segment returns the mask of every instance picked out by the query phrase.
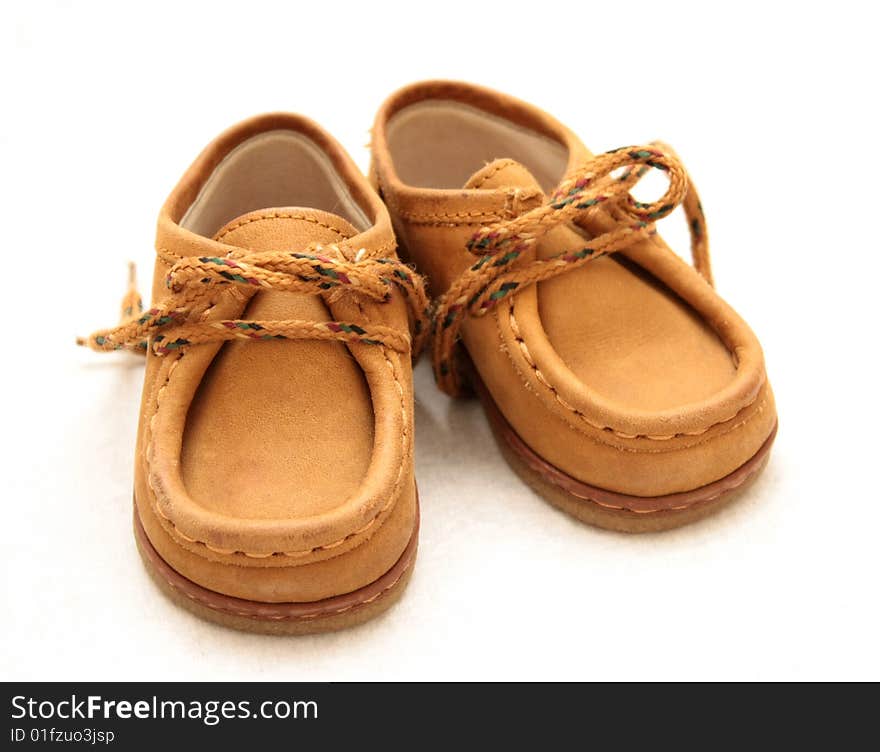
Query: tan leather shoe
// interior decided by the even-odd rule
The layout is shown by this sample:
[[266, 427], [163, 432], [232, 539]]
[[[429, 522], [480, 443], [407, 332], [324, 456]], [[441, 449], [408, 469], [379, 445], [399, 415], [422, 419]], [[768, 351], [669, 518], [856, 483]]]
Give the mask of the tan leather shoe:
[[151, 574], [177, 601], [202, 616], [235, 628], [272, 633], [297, 633], [335, 629], [358, 623], [386, 609], [398, 598], [412, 571], [417, 546], [418, 512], [413, 470], [413, 414], [410, 319], [418, 326], [428, 307], [420, 280], [397, 260], [390, 221], [384, 205], [338, 143], [312, 122], [296, 115], [272, 114], [249, 120], [227, 131], [204, 150], [180, 181], [160, 213], [151, 309], [141, 313], [135, 294], [127, 297], [126, 323], [88, 338], [93, 349], [146, 351], [146, 372], [136, 458], [134, 526], [138, 545]]
[[[580, 519], [605, 527], [628, 531], [665, 529], [695, 520], [730, 500], [765, 464], [776, 429], [776, 413], [760, 346], [752, 331], [712, 288], [705, 224], [697, 196], [679, 160], [666, 146], [629, 147], [594, 157], [568, 129], [540, 110], [504, 95], [460, 82], [425, 82], [397, 91], [382, 107], [374, 124], [372, 178], [390, 209], [401, 246], [440, 297], [434, 325], [433, 359], [439, 385], [454, 396], [473, 384], [482, 399], [502, 449], [515, 470], [544, 497]], [[695, 269], [680, 260], [655, 233], [654, 223], [682, 203], [692, 231]], [[663, 170], [669, 179], [667, 195], [649, 204], [635, 202], [628, 191], [651, 168]]]

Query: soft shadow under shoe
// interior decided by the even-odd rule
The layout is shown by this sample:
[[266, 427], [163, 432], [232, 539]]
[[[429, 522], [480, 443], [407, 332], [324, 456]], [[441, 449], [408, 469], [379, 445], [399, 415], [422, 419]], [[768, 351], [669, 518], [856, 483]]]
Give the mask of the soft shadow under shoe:
[[[439, 302], [434, 325], [433, 362], [439, 386], [454, 396], [475, 389], [481, 398], [501, 446], [514, 469], [545, 498], [580, 519], [608, 528], [634, 532], [671, 528], [700, 518], [731, 500], [764, 467], [776, 430], [776, 412], [760, 345], [749, 327], [712, 288], [705, 220], [694, 187], [676, 155], [663, 144], [628, 147], [594, 157], [566, 127], [533, 106], [480, 87], [455, 82], [425, 82], [398, 91], [381, 107], [373, 128], [371, 177], [389, 207], [403, 253], [427, 278]], [[690, 224], [694, 268], [684, 262], [657, 236], [654, 223], [682, 204]], [[666, 173], [670, 187], [658, 202], [638, 203], [629, 191], [652, 168]]]
[[131, 349], [146, 353], [147, 363], [135, 467], [135, 534], [150, 573], [177, 601], [204, 617], [240, 629], [273, 633], [301, 633], [341, 628], [367, 620], [396, 601], [412, 572], [417, 547], [418, 507], [413, 471], [412, 359], [428, 307], [419, 278], [397, 260], [388, 211], [347, 154], [329, 135], [304, 117], [279, 114], [253, 118], [224, 133], [198, 157], [160, 211], [152, 308], [142, 313], [130, 295], [122, 326], [94, 334], [85, 342], [97, 350]]

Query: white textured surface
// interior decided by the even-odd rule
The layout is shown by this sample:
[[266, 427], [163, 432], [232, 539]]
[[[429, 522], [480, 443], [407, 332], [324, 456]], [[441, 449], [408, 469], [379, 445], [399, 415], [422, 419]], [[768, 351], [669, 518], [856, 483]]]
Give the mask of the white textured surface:
[[[135, 16], [126, 4], [19, 3], [0, 9], [0, 51], [6, 106], [0, 131], [4, 332], [2, 423], [3, 602], [1, 674], [6, 679], [423, 679], [484, 678], [655, 679], [880, 678], [878, 604], [877, 349], [876, 111], [871, 108], [878, 62], [872, 22], [843, 1], [824, 13], [799, 7], [795, 33], [791, 13], [765, 3], [713, 15], [703, 6], [640, 4], [573, 5], [565, 13], [511, 14], [509, 3], [450, 3], [427, 19], [410, 7], [404, 19], [369, 4], [246, 6], [189, 10], [157, 3]], [[73, 348], [73, 336], [112, 321], [129, 257], [149, 270], [155, 214], [171, 187], [198, 150], [227, 125], [259, 110], [300, 110], [324, 124], [366, 165], [367, 128], [381, 99], [400, 83], [432, 75], [470, 79], [509, 91], [553, 111], [597, 150], [659, 137], [673, 143], [693, 172], [706, 204], [719, 288], [754, 326], [764, 344], [779, 403], [781, 431], [769, 469], [747, 498], [709, 522], [662, 535], [627, 537], [581, 526], [542, 502], [506, 468], [476, 403], [452, 403], [436, 391], [424, 363], [417, 373], [417, 449], [423, 520], [418, 568], [403, 601], [390, 614], [360, 629], [327, 636], [281, 639], [239, 634], [203, 623], [167, 602], [146, 578], [130, 534], [132, 453], [142, 369], [128, 358], [96, 355]], [[663, 228], [682, 247], [683, 229]]]

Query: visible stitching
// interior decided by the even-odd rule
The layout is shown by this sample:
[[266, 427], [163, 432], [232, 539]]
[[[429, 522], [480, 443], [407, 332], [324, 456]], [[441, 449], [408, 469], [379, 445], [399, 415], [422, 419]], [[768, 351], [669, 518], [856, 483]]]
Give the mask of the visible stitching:
[[410, 224], [425, 227], [441, 227], [445, 228], [460, 227], [481, 227], [502, 219], [498, 216], [488, 216], [483, 219], [476, 221], [435, 221], [427, 220], [423, 221], [416, 218], [406, 218]]
[[[656, 221], [666, 216], [678, 205], [682, 205], [688, 221], [693, 255], [698, 262], [706, 257], [707, 241], [699, 200], [683, 166], [671, 151], [655, 144], [611, 150], [570, 171], [544, 204], [528, 210], [519, 206], [523, 192], [508, 190], [504, 212], [511, 215], [508, 220], [479, 229], [465, 243], [467, 250], [480, 259], [464, 271], [437, 301], [434, 320], [443, 324], [436, 327], [433, 354], [435, 378], [440, 388], [452, 396], [462, 396], [461, 374], [450, 360], [465, 317], [481, 315], [507, 296], [568, 271], [579, 268], [601, 256], [618, 251], [654, 234]], [[543, 234], [555, 227], [582, 221], [583, 213], [605, 202], [625, 205], [626, 221], [616, 222], [612, 228], [591, 237], [588, 246], [559, 252], [545, 259], [534, 259], [524, 266], [511, 263], [530, 250]], [[652, 168], [667, 172], [668, 188], [659, 200], [648, 203], [634, 201], [629, 190]]]
[[[173, 266], [177, 262], [187, 257], [163, 247], [157, 248], [157, 255], [160, 261], [169, 266]], [[396, 248], [396, 241], [386, 241], [372, 252], [370, 257], [380, 257], [385, 255]], [[324, 225], [327, 228], [335, 232], [344, 240], [349, 240], [351, 236], [346, 235], [342, 233], [334, 228]], [[307, 221], [312, 221], [311, 218], [303, 217]], [[259, 219], [249, 220], [252, 221], [259, 221]], [[294, 217], [297, 215], [290, 215], [289, 216]]]
[[[497, 213], [469, 211], [471, 212], [434, 212], [430, 213], [422, 212], [409, 212], [401, 210], [397, 212], [399, 217], [413, 221], [426, 222], [437, 222], [453, 224], [478, 224], [483, 221], [490, 222], [499, 220], [502, 216]], [[457, 222], [454, 220], [468, 220], [470, 221]]]
[[496, 164], [494, 168], [481, 177], [479, 181], [471, 186], [471, 188], [477, 189], [482, 187], [486, 181], [497, 175], [501, 171], [511, 166], [516, 166], [516, 162], [510, 159], [502, 160]]
[[510, 200], [528, 201], [541, 195], [539, 190], [530, 191], [516, 188], [516, 194], [508, 198], [508, 205], [504, 211], [498, 212], [480, 212], [476, 211], [464, 212], [435, 212], [431, 213], [419, 212], [410, 212], [397, 209], [396, 213], [398, 217], [418, 224], [440, 226], [481, 226], [500, 221], [511, 215]]
[[[401, 462], [387, 503], [365, 525], [336, 541], [301, 551], [281, 551], [265, 553], [257, 553], [240, 550], [221, 549], [182, 533], [177, 525], [161, 509], [157, 503], [155, 506], [156, 512], [166, 521], [176, 535], [189, 543], [202, 546], [215, 553], [222, 555], [242, 555], [249, 558], [262, 559], [278, 556], [293, 558], [302, 558], [323, 550], [331, 550], [342, 545], [352, 538], [362, 534], [372, 527], [384, 513], [394, 505], [398, 497], [403, 477], [405, 463]], [[146, 455], [148, 484], [156, 496], [157, 492], [152, 480], [152, 473], [150, 469], [154, 440], [154, 425], [157, 418], [162, 396], [169, 382], [171, 374], [179, 361], [184, 356], [181, 352], [169, 366], [164, 383], [157, 392], [155, 411], [149, 422], [150, 428], [150, 439]], [[388, 356], [388, 348], [383, 345], [382, 350], [385, 360], [391, 371], [400, 399], [402, 418], [403, 448], [405, 455], [408, 450], [409, 442], [408, 423], [405, 406], [405, 396], [397, 370]], [[215, 306], [211, 306], [202, 315], [203, 320]], [[358, 304], [360, 311], [364, 313], [361, 303]]]
[[[282, 551], [266, 553], [259, 553], [218, 548], [207, 543], [190, 537], [180, 531], [179, 527], [155, 504], [156, 511], [167, 523], [176, 535], [189, 543], [202, 546], [220, 555], [234, 555], [239, 554], [249, 558], [260, 559], [276, 556], [284, 556], [292, 558], [302, 558], [322, 550], [330, 550], [367, 531], [396, 502], [403, 476], [404, 465], [401, 463], [389, 500], [367, 524], [336, 541], [301, 551]], [[149, 422], [150, 437], [145, 454], [148, 484], [156, 496], [157, 492], [152, 480], [151, 462], [154, 451], [154, 428], [161, 400], [173, 372], [184, 353], [175, 356], [168, 368], [164, 382], [157, 392], [155, 410]], [[404, 394], [397, 370], [388, 356], [387, 348], [382, 346], [383, 355], [392, 373], [400, 398], [402, 416], [403, 448], [406, 454], [409, 439]], [[276, 213], [273, 218], [299, 218], [327, 228], [336, 233], [344, 239], [348, 239], [340, 231], [311, 217], [295, 214], [284, 214]], [[163, 262], [168, 257], [183, 258], [167, 248], [161, 247], [156, 250]], [[271, 218], [268, 214], [263, 216], [246, 220], [227, 230], [229, 231], [245, 224]], [[377, 249], [377, 253], [382, 253], [395, 247], [394, 241], [388, 241]], [[205, 320], [210, 312], [217, 306], [213, 304], [201, 314], [201, 319]], [[358, 305], [361, 314], [365, 315], [360, 301]]]
[[[375, 257], [377, 256], [382, 257], [388, 253], [393, 251], [397, 248], [397, 244], [396, 239], [392, 241], [388, 241], [383, 244], [374, 250], [370, 257]], [[346, 239], [350, 239], [348, 236]]]
[[[155, 451], [155, 425], [162, 399], [171, 377], [185, 353], [180, 351], [177, 355], [172, 355], [173, 359], [168, 367], [163, 384], [157, 391], [154, 411], [148, 423], [149, 431], [149, 437], [145, 454], [145, 458], [147, 474], [147, 483], [156, 498], [158, 493], [153, 481], [152, 462]], [[171, 525], [175, 532], [179, 532], [174, 524], [162, 511], [157, 502], [154, 506], [156, 512]], [[211, 311], [216, 307], [217, 303], [213, 303], [199, 316], [202, 321], [206, 320]]]
[[582, 421], [594, 428], [624, 439], [642, 439], [652, 441], [666, 441], [678, 438], [699, 436], [705, 434], [713, 428], [733, 420], [757, 401], [760, 391], [748, 402], [740, 408], [732, 415], [697, 431], [689, 432], [683, 432], [667, 435], [629, 434], [591, 420], [582, 412], [563, 398], [555, 387], [542, 372], [534, 360], [522, 336], [516, 319], [514, 301], [510, 301], [509, 321], [512, 332], [523, 357], [533, 371], [538, 382], [550, 391], [558, 403], [565, 409], [573, 414]]
[[167, 248], [161, 247], [157, 249], [157, 255], [160, 261], [161, 261], [168, 266], [172, 266], [184, 257]]
[[394, 581], [374, 595], [369, 598], [338, 609], [295, 615], [270, 615], [256, 616], [251, 612], [213, 604], [207, 599], [196, 594], [191, 593], [180, 587], [175, 583], [163, 577], [163, 581], [176, 592], [181, 594], [193, 601], [213, 610], [228, 614], [259, 620], [280, 621], [307, 621], [324, 616], [329, 617], [364, 607], [374, 602], [392, 590], [411, 569], [412, 561], [407, 566]]
[[271, 214], [262, 214], [257, 217], [252, 217], [241, 221], [224, 229], [221, 234], [215, 236], [215, 240], [219, 241], [231, 232], [244, 226], [255, 222], [266, 221], [272, 219], [299, 219], [316, 225], [333, 232], [339, 237], [344, 238], [348, 237], [342, 231], [315, 218], [309, 216], [296, 213], [273, 213]]
[[437, 226], [481, 226], [488, 223], [499, 221], [503, 218], [502, 214], [473, 211], [451, 212], [428, 212], [406, 211], [401, 208], [398, 197], [384, 185], [384, 177], [376, 168], [375, 175], [379, 194], [388, 206], [398, 218], [408, 220], [417, 224]]
[[684, 504], [663, 509], [652, 509], [642, 510], [611, 504], [576, 492], [564, 487], [551, 478], [546, 478], [542, 476], [542, 480], [553, 485], [557, 488], [577, 498], [597, 505], [603, 508], [616, 511], [623, 511], [640, 515], [660, 515], [671, 512], [691, 509], [715, 500], [724, 495], [738, 490], [756, 475], [764, 466], [766, 460], [760, 462], [736, 484], [722, 489], [717, 493], [711, 496]]

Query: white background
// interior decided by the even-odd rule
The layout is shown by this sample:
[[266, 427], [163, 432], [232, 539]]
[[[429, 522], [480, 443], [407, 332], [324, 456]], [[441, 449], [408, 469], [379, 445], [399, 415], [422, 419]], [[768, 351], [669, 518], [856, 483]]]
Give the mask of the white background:
[[[878, 648], [878, 259], [877, 20], [867, 3], [446, 3], [152, 3], [133, 13], [129, 3], [5, 2], [0, 12], [2, 261], [3, 347], [2, 372], [2, 677], [9, 679], [880, 679]], [[426, 77], [460, 78], [499, 88], [543, 107], [574, 128], [595, 151], [661, 137], [675, 146], [694, 176], [706, 206], [719, 291], [738, 308], [762, 339], [778, 400], [780, 431], [770, 466], [747, 499], [707, 522], [666, 534], [631, 537], [584, 527], [551, 508], [523, 486], [502, 461], [477, 403], [450, 401], [435, 390], [425, 362], [417, 372], [417, 471], [424, 510], [416, 575], [398, 608], [364, 627], [332, 635], [282, 639], [235, 633], [200, 621], [170, 604], [146, 578], [130, 533], [132, 455], [143, 367], [124, 356], [101, 356], [73, 347], [74, 336], [115, 321], [128, 258], [150, 270], [155, 217], [167, 194], [198, 151], [224, 127], [263, 110], [294, 110], [312, 116], [337, 136], [366, 168], [368, 129], [378, 104], [397, 86]], [[685, 233], [677, 225], [660, 229], [681, 248]]]

